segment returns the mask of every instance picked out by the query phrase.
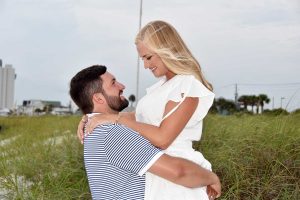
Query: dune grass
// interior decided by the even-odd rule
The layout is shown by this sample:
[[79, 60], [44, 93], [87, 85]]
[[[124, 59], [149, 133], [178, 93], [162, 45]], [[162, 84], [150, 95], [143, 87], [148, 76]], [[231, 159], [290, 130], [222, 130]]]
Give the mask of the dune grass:
[[300, 199], [300, 114], [295, 115], [279, 116], [250, 115], [224, 116], [211, 115], [205, 120], [204, 133], [202, 140], [194, 144], [195, 148], [203, 153], [207, 159], [211, 161], [214, 170], [221, 178], [223, 189], [223, 194], [221, 199], [269, 199], [289, 199], [293, 200]]
[[0, 133], [1, 141], [8, 138], [14, 138], [14, 139], [0, 146], [1, 155], [0, 160], [0, 192], [0, 199], [90, 199], [89, 191], [85, 173], [83, 166], [82, 147], [75, 136], [75, 132], [79, 117], [66, 117], [45, 116], [41, 117], [23, 117], [1, 118], [0, 123], [3, 127]]
[[[239, 200], [250, 199], [291, 199], [300, 199], [300, 114], [283, 116], [245, 115], [227, 116], [209, 115], [205, 121], [202, 141], [194, 143], [194, 147], [202, 152], [213, 165], [213, 169], [220, 177], [223, 188], [223, 193], [221, 199]], [[0, 133], [0, 199], [74, 199], [91, 199], [85, 172], [83, 165], [82, 148], [76, 137], [77, 122], [81, 119], [77, 116], [42, 116], [40, 117], [16, 117], [0, 118], [2, 129]]]

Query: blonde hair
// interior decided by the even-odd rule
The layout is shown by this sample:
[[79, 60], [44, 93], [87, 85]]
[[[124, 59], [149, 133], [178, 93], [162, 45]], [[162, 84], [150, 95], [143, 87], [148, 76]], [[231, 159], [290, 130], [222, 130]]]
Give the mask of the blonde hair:
[[148, 48], [160, 57], [162, 61], [166, 66], [169, 70], [176, 74], [180, 74], [193, 75], [207, 88], [212, 91], [212, 86], [205, 78], [201, 70], [200, 64], [198, 62], [194, 57], [178, 33], [175, 28], [171, 25], [163, 21], [152, 21], [143, 27], [137, 35], [135, 41], [137, 45], [140, 41]]

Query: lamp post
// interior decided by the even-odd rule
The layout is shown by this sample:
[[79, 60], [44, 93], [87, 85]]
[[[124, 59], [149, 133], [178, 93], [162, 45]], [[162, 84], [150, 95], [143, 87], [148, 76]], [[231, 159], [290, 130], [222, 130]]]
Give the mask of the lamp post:
[[[137, 78], [136, 82], [137, 80], [136, 85], [136, 98], [138, 102], [139, 96], [139, 72], [140, 64], [139, 55], [137, 55]], [[139, 22], [139, 32], [141, 28], [142, 16], [142, 10], [143, 0], [140, 0], [140, 7]]]
[[280, 108], [282, 108], [282, 104], [284, 99], [285, 99], [285, 97], [281, 97], [281, 100], [280, 103], [281, 101]]

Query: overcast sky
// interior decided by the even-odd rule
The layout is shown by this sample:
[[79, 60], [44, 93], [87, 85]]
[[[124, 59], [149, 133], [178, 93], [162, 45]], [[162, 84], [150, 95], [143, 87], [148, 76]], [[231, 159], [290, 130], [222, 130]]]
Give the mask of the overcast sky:
[[[23, 100], [34, 99], [53, 100], [60, 101], [66, 106], [70, 100], [68, 93], [70, 78], [82, 68], [95, 64], [102, 64], [107, 66], [117, 79], [126, 85], [125, 96], [136, 93], [137, 55], [134, 40], [138, 30], [140, 0], [0, 0], [0, 57], [4, 64], [12, 64], [17, 73], [15, 96], [16, 104], [21, 104]], [[288, 110], [300, 107], [300, 0], [221, 0], [217, 1], [205, 0], [143, 0], [143, 7], [142, 26], [152, 20], [164, 20], [175, 26], [195, 56], [199, 61], [208, 80], [214, 85], [216, 96], [234, 99], [234, 84], [238, 83], [238, 95], [263, 93], [275, 100], [274, 107], [280, 107], [281, 97], [286, 98], [282, 100], [284, 108], [289, 101]], [[140, 82], [139, 97], [145, 94], [145, 89], [156, 81], [151, 72], [144, 69], [141, 62], [140, 71]], [[269, 108], [273, 105], [271, 101]]]

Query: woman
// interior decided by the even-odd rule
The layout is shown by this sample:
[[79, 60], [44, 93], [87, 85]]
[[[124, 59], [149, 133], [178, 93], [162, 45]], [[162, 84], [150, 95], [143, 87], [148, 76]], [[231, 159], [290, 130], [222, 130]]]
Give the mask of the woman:
[[[147, 94], [139, 101], [136, 109], [135, 120], [133, 115], [129, 114], [102, 116], [94, 117], [89, 125], [91, 129], [101, 123], [109, 121], [123, 124], [135, 130], [145, 137], [154, 145], [165, 150], [165, 153], [174, 156], [182, 157], [193, 161], [205, 168], [211, 170], [211, 165], [203, 156], [200, 152], [195, 151], [192, 147], [192, 141], [200, 139], [202, 132], [202, 122], [213, 102], [214, 97], [211, 84], [204, 78], [199, 64], [193, 56], [175, 29], [168, 23], [161, 21], [153, 21], [144, 26], [136, 37], [135, 43], [140, 57], [143, 59], [145, 69], [150, 69], [154, 76], [161, 79], [147, 90]], [[148, 173], [146, 176], [146, 182], [145, 199], [158, 200], [177, 200], [190, 200], [209, 199], [207, 194], [206, 187], [195, 189], [186, 188], [172, 183], [157, 176]], [[210, 194], [214, 193], [213, 188], [208, 188]]]

